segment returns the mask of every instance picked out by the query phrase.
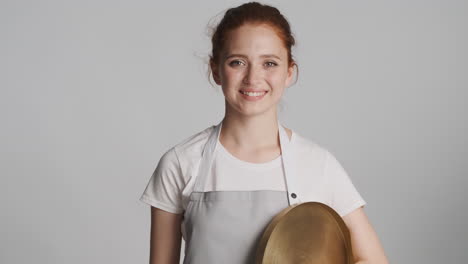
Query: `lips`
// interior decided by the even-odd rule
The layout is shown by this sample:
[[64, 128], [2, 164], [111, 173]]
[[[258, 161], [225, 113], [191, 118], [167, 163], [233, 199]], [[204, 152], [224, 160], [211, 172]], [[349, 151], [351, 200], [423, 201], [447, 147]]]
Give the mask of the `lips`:
[[247, 89], [243, 89], [239, 91], [242, 92], [242, 91], [245, 92], [268, 92], [265, 90], [259, 90]]
[[269, 91], [247, 91], [241, 90], [240, 93], [245, 95], [254, 96], [258, 96], [266, 94]]
[[246, 99], [248, 101], [257, 101], [262, 99], [268, 92], [263, 90], [262, 92], [262, 90], [254, 92], [248, 92], [248, 95], [246, 91], [248, 90], [240, 90], [239, 93], [241, 94], [242, 98]]

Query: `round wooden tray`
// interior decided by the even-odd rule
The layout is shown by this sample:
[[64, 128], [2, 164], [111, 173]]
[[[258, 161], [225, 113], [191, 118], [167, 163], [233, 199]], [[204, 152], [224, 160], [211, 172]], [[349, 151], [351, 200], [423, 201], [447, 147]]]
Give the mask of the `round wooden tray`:
[[322, 203], [316, 202], [307, 202], [287, 207], [275, 216], [265, 230], [258, 245], [256, 255], [255, 264], [332, 264], [349, 264], [353, 263], [353, 259], [350, 235], [347, 226], [337, 212], [330, 207]]

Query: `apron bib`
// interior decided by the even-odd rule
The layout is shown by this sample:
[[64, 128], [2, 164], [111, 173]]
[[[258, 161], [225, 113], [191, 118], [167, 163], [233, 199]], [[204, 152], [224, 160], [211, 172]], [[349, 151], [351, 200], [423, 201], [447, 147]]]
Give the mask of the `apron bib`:
[[285, 130], [278, 121], [282, 161], [286, 184], [286, 191], [261, 190], [247, 191], [214, 191], [202, 192], [204, 184], [211, 167], [217, 146], [222, 125], [222, 120], [212, 131], [207, 142], [204, 147], [201, 161], [193, 190], [190, 196], [188, 204], [184, 214], [184, 227], [186, 234], [184, 264], [216, 264], [220, 263], [231, 264], [254, 263], [256, 251], [263, 232], [275, 215], [288, 206], [300, 203], [299, 195], [295, 191], [297, 186], [294, 169], [292, 153], [289, 140]]

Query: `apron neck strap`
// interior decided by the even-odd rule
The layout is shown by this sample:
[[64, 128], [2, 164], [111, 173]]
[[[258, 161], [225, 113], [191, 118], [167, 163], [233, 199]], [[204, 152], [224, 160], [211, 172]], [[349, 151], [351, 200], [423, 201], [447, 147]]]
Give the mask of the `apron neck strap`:
[[[293, 151], [289, 151], [292, 147], [286, 131], [278, 119], [279, 135], [283, 169], [286, 182], [286, 188], [288, 195], [288, 201], [289, 205], [299, 203], [299, 198], [296, 192], [292, 190], [296, 190], [295, 177], [295, 173], [294, 158], [292, 157]], [[220, 141], [219, 140], [223, 121], [220, 121], [211, 132], [207, 141], [203, 149], [202, 156], [199, 166], [198, 173], [195, 180], [194, 192], [202, 192], [207, 176], [211, 171], [212, 163], [214, 159], [214, 155]]]

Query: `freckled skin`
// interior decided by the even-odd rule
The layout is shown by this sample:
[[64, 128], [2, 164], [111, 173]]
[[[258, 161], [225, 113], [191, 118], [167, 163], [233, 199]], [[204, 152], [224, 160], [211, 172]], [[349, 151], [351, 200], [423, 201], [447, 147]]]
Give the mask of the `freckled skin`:
[[[246, 116], [259, 115], [275, 115], [277, 105], [283, 94], [285, 87], [288, 87], [291, 83], [293, 75], [293, 67], [288, 67], [288, 55], [282, 41], [271, 27], [266, 25], [256, 25], [246, 24], [230, 32], [226, 41], [225, 47], [221, 53], [220, 60], [218, 65], [212, 65], [213, 75], [215, 82], [222, 87], [226, 102], [227, 111], [234, 111], [238, 114]], [[243, 89], [265, 90], [269, 92], [260, 100], [256, 101], [246, 100], [239, 91]], [[266, 54], [271, 54], [279, 57], [261, 57]], [[238, 54], [244, 56], [225, 57], [233, 54]]]

